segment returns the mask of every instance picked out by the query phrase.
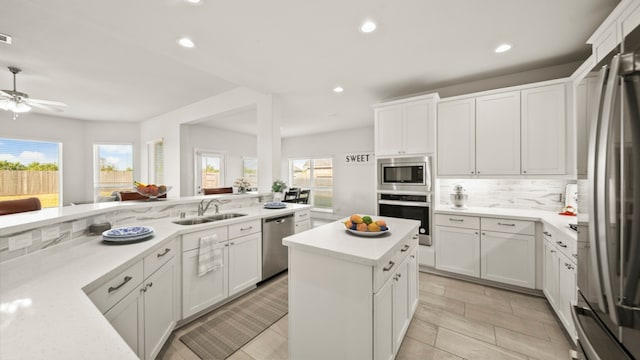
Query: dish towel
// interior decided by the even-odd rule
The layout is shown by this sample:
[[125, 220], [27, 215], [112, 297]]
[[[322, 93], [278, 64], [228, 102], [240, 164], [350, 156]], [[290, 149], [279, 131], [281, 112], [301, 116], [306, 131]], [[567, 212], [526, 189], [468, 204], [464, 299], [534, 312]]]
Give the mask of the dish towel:
[[202, 276], [211, 271], [214, 271], [223, 267], [223, 248], [215, 248], [217, 237], [217, 235], [206, 236], [200, 237], [198, 256], [198, 276]]

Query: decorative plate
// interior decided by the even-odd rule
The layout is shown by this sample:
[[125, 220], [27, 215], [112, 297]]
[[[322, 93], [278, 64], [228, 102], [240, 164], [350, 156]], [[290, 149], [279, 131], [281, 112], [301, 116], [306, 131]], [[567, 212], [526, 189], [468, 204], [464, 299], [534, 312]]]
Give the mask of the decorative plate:
[[264, 205], [265, 208], [270, 209], [279, 209], [286, 208], [287, 204], [282, 202], [266, 202]]
[[118, 244], [127, 244], [145, 241], [150, 239], [153, 238], [154, 233], [149, 233], [142, 235], [133, 237], [123, 238], [112, 238], [104, 237], [103, 235], [103, 241], [104, 243], [117, 245]]
[[113, 239], [126, 239], [134, 237], [138, 237], [144, 235], [148, 235], [153, 233], [154, 229], [150, 227], [144, 226], [128, 226], [126, 227], [121, 227], [107, 230], [102, 233], [103, 237]]
[[387, 228], [387, 230], [382, 231], [382, 230], [377, 232], [361, 231], [349, 229], [344, 229], [351, 233], [359, 236], [368, 237], [372, 237], [379, 236], [383, 234], [385, 234], [389, 232], [389, 228]]

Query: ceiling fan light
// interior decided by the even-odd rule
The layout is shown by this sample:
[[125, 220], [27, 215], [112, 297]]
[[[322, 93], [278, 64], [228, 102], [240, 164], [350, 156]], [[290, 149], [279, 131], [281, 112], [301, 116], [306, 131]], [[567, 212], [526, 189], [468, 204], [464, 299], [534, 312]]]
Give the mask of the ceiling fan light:
[[31, 110], [31, 107], [23, 103], [14, 103], [14, 105], [12, 109], [9, 109], [12, 111], [16, 113], [23, 113], [27, 112]]

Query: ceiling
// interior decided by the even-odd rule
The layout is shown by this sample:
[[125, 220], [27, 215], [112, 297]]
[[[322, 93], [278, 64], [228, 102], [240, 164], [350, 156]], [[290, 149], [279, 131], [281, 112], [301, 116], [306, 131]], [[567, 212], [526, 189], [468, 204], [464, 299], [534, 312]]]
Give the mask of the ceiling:
[[[500, 0], [341, 0], [308, 1], [292, 0], [248, 1], [205, 0], [196, 6], [181, 0], [121, 0], [99, 1], [73, 0], [3, 0], [0, 10], [0, 32], [13, 36], [13, 45], [0, 44], [0, 89], [11, 89], [11, 74], [5, 68], [10, 65], [24, 69], [18, 76], [18, 89], [34, 98], [66, 102], [69, 108], [57, 116], [86, 120], [119, 121], [141, 121], [240, 86], [278, 95], [282, 102], [282, 133], [284, 137], [373, 125], [371, 105], [384, 99], [422, 92], [453, 84], [585, 59], [591, 52], [586, 40], [617, 4], [619, 0], [548, 0], [526, 1]], [[255, 131], [255, 109], [250, 109], [208, 119], [208, 124], [250, 133]], [[371, 34], [360, 33], [358, 28], [365, 19], [375, 19], [379, 28]], [[187, 35], [197, 44], [194, 49], [177, 47], [176, 39]], [[503, 41], [512, 44], [513, 50], [500, 54], [493, 53], [494, 48]], [[331, 91], [338, 84], [346, 90], [341, 95]]]

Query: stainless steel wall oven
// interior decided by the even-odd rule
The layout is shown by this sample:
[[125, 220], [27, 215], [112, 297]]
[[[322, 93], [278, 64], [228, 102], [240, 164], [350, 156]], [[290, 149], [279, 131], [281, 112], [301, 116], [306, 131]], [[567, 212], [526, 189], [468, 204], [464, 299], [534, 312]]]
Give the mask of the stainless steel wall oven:
[[421, 221], [419, 232], [419, 245], [431, 246], [431, 194], [414, 195], [406, 194], [378, 193], [378, 215], [383, 216], [412, 219]]

